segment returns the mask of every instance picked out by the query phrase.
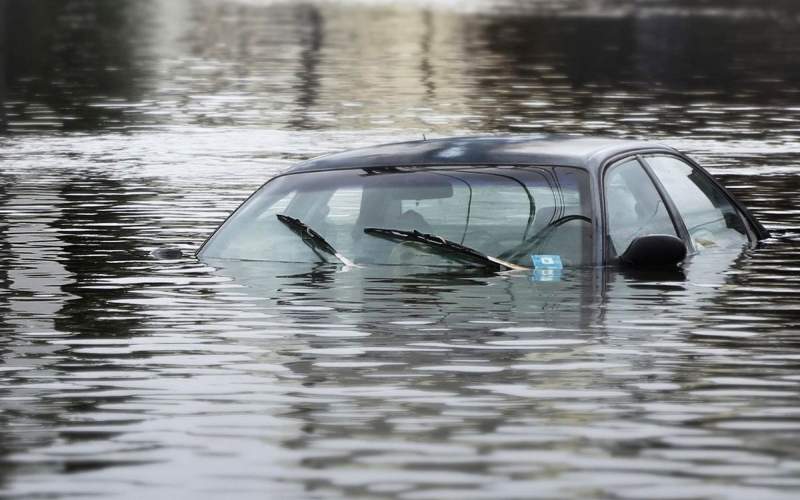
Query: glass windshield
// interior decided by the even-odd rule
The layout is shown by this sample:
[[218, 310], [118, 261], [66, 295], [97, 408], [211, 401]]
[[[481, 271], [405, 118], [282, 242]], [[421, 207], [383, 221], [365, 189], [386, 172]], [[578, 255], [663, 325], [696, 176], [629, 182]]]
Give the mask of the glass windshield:
[[201, 250], [200, 256], [228, 259], [298, 262], [319, 262], [323, 256], [277, 218], [285, 214], [302, 222], [321, 236], [339, 253], [360, 264], [464, 265], [463, 262], [414, 242], [389, 241], [364, 232], [365, 228], [397, 229], [432, 234], [487, 255], [530, 267], [532, 255], [558, 255], [565, 267], [590, 263], [592, 243], [591, 206], [588, 190], [588, 175], [581, 169], [555, 167], [453, 167], [447, 168], [387, 169], [358, 169], [284, 175], [269, 182], [236, 211]]

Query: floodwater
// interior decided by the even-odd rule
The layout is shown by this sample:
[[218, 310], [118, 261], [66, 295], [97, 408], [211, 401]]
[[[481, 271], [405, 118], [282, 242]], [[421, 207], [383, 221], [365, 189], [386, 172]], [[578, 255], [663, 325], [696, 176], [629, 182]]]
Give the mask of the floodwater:
[[[0, 496], [7, 498], [259, 498], [494, 499], [529, 498], [790, 499], [800, 495], [800, 248], [800, 8], [795, 1], [409, 1], [278, 2], [254, 0], [0, 1], [0, 337]], [[681, 275], [641, 276], [601, 270], [573, 271], [550, 283], [523, 274], [493, 275], [477, 272], [437, 274], [430, 268], [342, 270], [329, 266], [153, 260], [150, 250], [167, 245], [193, 251], [239, 202], [266, 179], [302, 158], [362, 145], [454, 133], [557, 132], [653, 138], [685, 150], [718, 175], [775, 235], [757, 250], [694, 259]]]

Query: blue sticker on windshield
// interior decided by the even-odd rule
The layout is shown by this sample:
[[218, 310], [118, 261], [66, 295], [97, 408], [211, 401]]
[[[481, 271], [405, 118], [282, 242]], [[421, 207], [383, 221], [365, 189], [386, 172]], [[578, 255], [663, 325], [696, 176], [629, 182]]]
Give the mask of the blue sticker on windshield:
[[559, 255], [539, 255], [531, 254], [533, 266], [536, 270], [561, 270], [563, 267], [561, 259]]

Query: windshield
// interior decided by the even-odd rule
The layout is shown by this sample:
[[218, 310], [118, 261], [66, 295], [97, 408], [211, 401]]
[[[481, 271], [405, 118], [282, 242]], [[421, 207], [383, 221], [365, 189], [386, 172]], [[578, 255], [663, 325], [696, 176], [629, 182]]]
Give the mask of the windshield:
[[297, 262], [319, 262], [322, 256], [281, 221], [279, 215], [294, 218], [315, 231], [340, 254], [360, 264], [465, 265], [463, 260], [449, 257], [441, 251], [434, 252], [415, 241], [391, 241], [364, 230], [371, 228], [417, 231], [443, 238], [486, 255], [529, 267], [535, 255], [558, 256], [565, 267], [591, 263], [592, 231], [588, 174], [581, 169], [561, 167], [428, 167], [357, 169], [291, 174], [271, 180], [237, 210], [201, 249], [200, 256], [227, 259]]

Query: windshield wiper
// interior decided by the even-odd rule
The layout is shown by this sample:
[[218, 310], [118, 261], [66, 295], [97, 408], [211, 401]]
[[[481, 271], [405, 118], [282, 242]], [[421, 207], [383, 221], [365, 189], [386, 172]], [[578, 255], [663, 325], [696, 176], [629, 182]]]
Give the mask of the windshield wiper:
[[339, 253], [318, 233], [310, 227], [298, 219], [282, 214], [276, 214], [277, 219], [287, 226], [291, 231], [300, 236], [303, 242], [308, 246], [322, 259], [327, 260], [318, 252], [322, 251], [333, 256], [346, 266], [350, 266], [357, 267], [352, 261]]
[[488, 256], [476, 250], [445, 239], [439, 236], [420, 232], [416, 230], [411, 231], [377, 228], [364, 228], [364, 233], [373, 236], [395, 242], [414, 242], [428, 247], [436, 253], [462, 261], [496, 269], [511, 269], [518, 270], [527, 268], [494, 257]]

